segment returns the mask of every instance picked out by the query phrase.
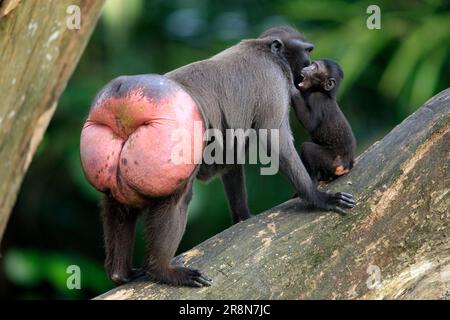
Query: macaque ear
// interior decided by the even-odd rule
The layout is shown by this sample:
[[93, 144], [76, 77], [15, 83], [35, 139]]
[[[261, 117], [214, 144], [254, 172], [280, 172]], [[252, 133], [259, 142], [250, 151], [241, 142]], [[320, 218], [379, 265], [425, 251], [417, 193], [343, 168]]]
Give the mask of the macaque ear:
[[272, 40], [271, 47], [271, 51], [274, 53], [278, 53], [281, 49], [283, 46], [283, 44], [281, 40], [277, 39], [273, 41]]
[[335, 87], [336, 81], [334, 78], [328, 78], [324, 84], [324, 88], [326, 91], [330, 91]]

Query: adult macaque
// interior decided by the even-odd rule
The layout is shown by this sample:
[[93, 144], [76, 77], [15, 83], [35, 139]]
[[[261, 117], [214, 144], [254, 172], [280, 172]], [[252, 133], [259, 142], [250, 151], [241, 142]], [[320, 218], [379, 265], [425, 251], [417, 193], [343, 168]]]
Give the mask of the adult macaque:
[[[210, 280], [198, 271], [178, 264], [171, 263], [185, 229], [187, 207], [192, 195], [192, 184], [195, 177], [205, 180], [221, 174], [229, 202], [234, 223], [251, 217], [248, 206], [242, 165], [207, 164], [195, 165], [170, 163], [171, 145], [168, 135], [171, 130], [180, 126], [189, 131], [196, 119], [202, 118], [204, 129], [217, 129], [223, 132], [227, 128], [279, 129], [280, 141], [279, 151], [280, 169], [288, 178], [300, 196], [317, 209], [340, 211], [344, 208], [352, 208], [355, 203], [351, 195], [344, 193], [328, 193], [317, 190], [302, 163], [294, 147], [288, 116], [291, 95], [302, 68], [310, 64], [309, 54], [314, 47], [295, 30], [287, 27], [269, 29], [256, 39], [245, 40], [206, 60], [192, 63], [161, 76], [155, 75], [120, 77], [107, 84], [94, 100], [90, 115], [81, 135], [81, 159], [88, 180], [99, 190], [105, 193], [102, 205], [106, 252], [106, 269], [111, 279], [117, 283], [127, 282], [136, 275], [132, 267], [132, 253], [136, 218], [141, 213], [145, 213], [147, 223], [148, 249], [142, 270], [152, 279], [174, 285], [201, 286], [210, 285]], [[193, 158], [199, 155], [193, 152]]]
[[299, 84], [300, 91], [293, 95], [293, 104], [298, 119], [310, 134], [312, 141], [303, 143], [301, 147], [301, 159], [314, 183], [321, 181], [330, 181], [349, 172], [353, 167], [356, 142], [351, 127], [336, 102], [336, 96], [339, 85], [343, 78], [343, 73], [340, 67], [336, 62], [326, 59], [322, 59], [313, 62], [310, 66], [303, 68], [301, 74], [303, 79]]

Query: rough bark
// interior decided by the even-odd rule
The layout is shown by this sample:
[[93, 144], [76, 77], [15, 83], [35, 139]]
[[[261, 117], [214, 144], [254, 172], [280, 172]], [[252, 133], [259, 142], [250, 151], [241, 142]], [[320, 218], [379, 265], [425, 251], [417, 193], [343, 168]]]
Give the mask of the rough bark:
[[[0, 158], [0, 241], [22, 180], [37, 147], [55, 110], [59, 98], [82, 53], [96, 23], [104, 0], [56, 0], [36, 1], [4, 0], [0, 3]], [[81, 10], [81, 29], [68, 29], [66, 23], [68, 16], [66, 12], [69, 5], [77, 5]]]
[[[353, 171], [330, 185], [331, 189], [354, 193], [360, 203], [345, 217], [332, 213], [306, 212], [301, 201], [292, 200], [249, 220], [231, 227], [182, 255], [187, 265], [198, 268], [215, 280], [210, 288], [180, 288], [140, 281], [116, 288], [98, 297], [98, 299], [372, 299], [405, 299], [426, 298], [448, 299], [450, 295], [450, 206], [448, 169], [450, 144], [450, 88], [428, 101], [421, 108], [360, 156]], [[382, 282], [378, 284], [369, 273], [379, 267]]]

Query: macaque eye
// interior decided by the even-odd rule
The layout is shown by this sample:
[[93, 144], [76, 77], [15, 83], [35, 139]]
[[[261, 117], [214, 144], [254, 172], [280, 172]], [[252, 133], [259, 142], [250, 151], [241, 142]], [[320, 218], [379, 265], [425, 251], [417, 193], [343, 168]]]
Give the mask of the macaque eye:
[[314, 48], [314, 47], [315, 46], [311, 45], [307, 47], [306, 46], [305, 50], [308, 54], [312, 52]]

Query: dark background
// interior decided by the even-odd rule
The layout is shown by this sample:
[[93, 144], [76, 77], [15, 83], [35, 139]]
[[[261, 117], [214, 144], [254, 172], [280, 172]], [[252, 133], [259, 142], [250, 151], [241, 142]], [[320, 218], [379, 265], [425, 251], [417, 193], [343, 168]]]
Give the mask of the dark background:
[[[340, 90], [339, 103], [350, 122], [357, 138], [359, 153], [384, 135], [434, 94], [448, 87], [450, 78], [450, 10], [446, 1], [345, 1], [253, 0], [243, 1], [193, 0], [181, 1], [108, 0], [96, 29], [61, 99], [57, 110], [25, 178], [2, 243], [0, 266], [0, 297], [30, 299], [55, 298], [90, 298], [113, 287], [103, 271], [103, 255], [102, 232], [97, 206], [99, 195], [84, 179], [79, 160], [79, 134], [93, 96], [109, 80], [123, 74], [162, 73], [197, 60], [207, 58], [244, 38], [256, 37], [268, 27], [286, 24], [297, 27], [317, 46], [311, 58], [327, 57], [339, 61], [346, 75]], [[193, 200], [190, 206], [187, 230], [179, 250], [184, 251], [228, 227], [230, 223], [227, 205], [220, 181], [216, 179], [208, 184], [196, 183]], [[250, 208], [256, 214], [291, 198], [292, 188], [282, 176], [259, 176], [257, 166], [247, 166], [247, 180]], [[372, 3], [381, 7], [381, 30], [369, 30], [366, 26], [366, 9]], [[66, 267], [77, 264], [81, 269], [81, 290], [68, 290]], [[291, 118], [297, 146], [308, 137], [297, 122]], [[143, 256], [142, 225], [139, 226], [135, 257], [137, 265]]]

